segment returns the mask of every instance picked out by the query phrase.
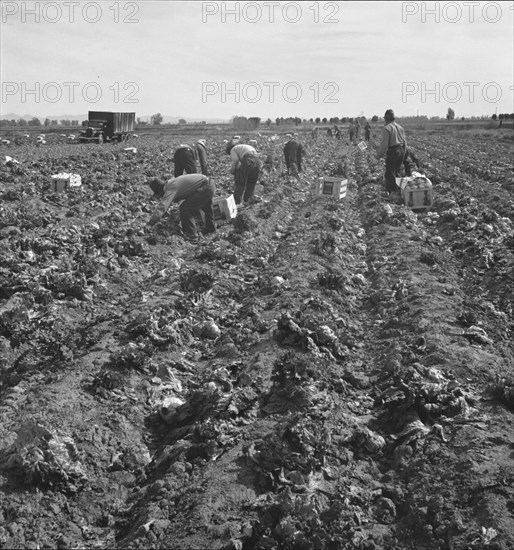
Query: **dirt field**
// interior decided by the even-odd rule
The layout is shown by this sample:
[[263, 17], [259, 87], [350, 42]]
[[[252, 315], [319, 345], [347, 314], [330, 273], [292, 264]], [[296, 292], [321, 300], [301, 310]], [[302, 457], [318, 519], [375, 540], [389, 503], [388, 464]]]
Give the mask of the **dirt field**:
[[[513, 142], [410, 130], [408, 136], [434, 185], [434, 206], [427, 212], [413, 212], [382, 194], [383, 164], [344, 140], [305, 138], [308, 154], [300, 181], [283, 174], [280, 142], [261, 136], [256, 147], [268, 164], [257, 190], [258, 201], [240, 210], [235, 220], [220, 222], [218, 232], [195, 245], [182, 240], [169, 219], [149, 230], [146, 222], [157, 204], [145, 183], [150, 177], [171, 177], [174, 136], [144, 136], [130, 143], [138, 153], [125, 152], [122, 145], [31, 145], [2, 147], [1, 152], [19, 161], [0, 166], [0, 338], [1, 376], [0, 477], [0, 547], [8, 549], [78, 548], [269, 549], [514, 549], [514, 315], [514, 205]], [[209, 140], [209, 162], [220, 196], [231, 192], [230, 162], [221, 135]], [[312, 195], [314, 181], [330, 174], [348, 178], [348, 195], [339, 201]], [[62, 171], [81, 174], [83, 186], [60, 193], [50, 191], [51, 175]]]

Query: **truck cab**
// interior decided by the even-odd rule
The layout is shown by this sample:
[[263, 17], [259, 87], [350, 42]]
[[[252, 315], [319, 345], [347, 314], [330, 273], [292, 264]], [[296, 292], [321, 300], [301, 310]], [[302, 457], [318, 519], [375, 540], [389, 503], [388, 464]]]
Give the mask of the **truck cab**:
[[131, 132], [133, 132], [135, 124], [135, 113], [122, 113], [98, 111], [90, 111], [88, 114], [88, 120], [81, 123], [85, 129], [80, 133], [79, 143], [95, 142], [100, 144], [104, 142], [120, 142], [127, 141], [130, 137]]
[[81, 134], [80, 138], [80, 142], [84, 142], [91, 141], [96, 142], [101, 144], [105, 139], [105, 135], [106, 131], [107, 121], [101, 120], [90, 120], [82, 122], [85, 129]]

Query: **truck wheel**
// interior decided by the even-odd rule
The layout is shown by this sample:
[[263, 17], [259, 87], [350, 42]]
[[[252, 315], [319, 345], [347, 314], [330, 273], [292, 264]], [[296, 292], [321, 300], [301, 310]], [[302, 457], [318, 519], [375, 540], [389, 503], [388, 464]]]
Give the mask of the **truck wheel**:
[[98, 137], [98, 144], [102, 144], [104, 140], [103, 139], [103, 135], [100, 134]]

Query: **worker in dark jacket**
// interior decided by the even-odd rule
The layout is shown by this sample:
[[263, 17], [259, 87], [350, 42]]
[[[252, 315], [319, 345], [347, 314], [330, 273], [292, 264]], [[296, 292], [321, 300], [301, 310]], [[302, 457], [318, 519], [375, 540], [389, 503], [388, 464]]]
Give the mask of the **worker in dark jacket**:
[[385, 176], [385, 190], [390, 193], [396, 192], [398, 188], [396, 184], [396, 178], [400, 176], [400, 171], [404, 158], [407, 145], [403, 127], [396, 123], [393, 109], [387, 109], [384, 116], [385, 122], [382, 132], [382, 138], [381, 143], [375, 155], [378, 160], [385, 155], [386, 159]]
[[302, 171], [302, 160], [304, 152], [303, 146], [293, 135], [289, 135], [289, 140], [285, 145], [283, 150], [285, 161], [286, 167], [289, 174], [295, 177], [298, 177], [298, 173]]
[[411, 176], [413, 170], [418, 171], [422, 169], [421, 163], [415, 155], [414, 151], [411, 147], [407, 147], [406, 150], [404, 159], [403, 164], [406, 177]]
[[187, 144], [180, 144], [176, 150], [173, 157], [174, 165], [174, 176], [175, 178], [184, 174], [191, 174], [198, 173], [196, 152], [194, 148]]
[[226, 146], [226, 153], [230, 155], [232, 162], [230, 171], [234, 176], [234, 199], [236, 204], [241, 204], [241, 201], [248, 202], [253, 198], [256, 185], [260, 175], [261, 167], [261, 162], [254, 148], [250, 145], [239, 143], [234, 139]]
[[216, 229], [212, 200], [215, 192], [215, 185], [208, 176], [200, 174], [188, 174], [171, 179], [166, 183], [158, 179], [152, 180], [149, 185], [153, 192], [161, 200], [159, 205], [150, 218], [149, 223], [152, 227], [160, 220], [173, 203], [180, 203], [179, 209], [181, 225], [185, 238], [196, 243], [198, 239], [198, 234], [195, 219], [202, 210], [205, 216], [205, 233], [214, 233]]

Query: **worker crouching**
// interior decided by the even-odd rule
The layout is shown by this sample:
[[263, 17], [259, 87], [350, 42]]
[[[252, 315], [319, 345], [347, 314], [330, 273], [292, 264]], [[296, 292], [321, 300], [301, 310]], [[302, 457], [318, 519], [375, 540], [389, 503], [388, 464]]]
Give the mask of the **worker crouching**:
[[179, 211], [183, 234], [186, 239], [196, 243], [199, 238], [195, 218], [203, 212], [205, 219], [205, 233], [213, 233], [217, 230], [214, 219], [213, 200], [215, 189], [215, 185], [211, 178], [201, 174], [188, 174], [171, 179], [166, 183], [158, 179], [153, 180], [148, 184], [157, 198], [161, 199], [159, 205], [150, 218], [149, 223], [152, 226], [156, 224], [168, 210], [173, 203], [180, 203]]

